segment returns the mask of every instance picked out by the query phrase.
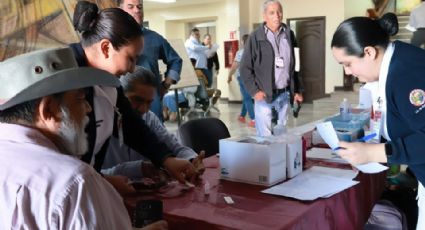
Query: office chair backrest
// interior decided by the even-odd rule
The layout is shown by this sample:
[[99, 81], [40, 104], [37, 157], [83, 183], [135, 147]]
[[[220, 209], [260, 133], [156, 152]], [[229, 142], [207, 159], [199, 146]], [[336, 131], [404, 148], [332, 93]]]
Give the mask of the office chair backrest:
[[205, 150], [206, 157], [216, 154], [219, 150], [219, 140], [230, 137], [230, 134], [225, 124], [220, 120], [216, 118], [211, 117], [209, 118], [203, 118], [189, 121], [181, 125], [178, 132], [182, 144], [191, 148], [198, 153], [202, 150]]

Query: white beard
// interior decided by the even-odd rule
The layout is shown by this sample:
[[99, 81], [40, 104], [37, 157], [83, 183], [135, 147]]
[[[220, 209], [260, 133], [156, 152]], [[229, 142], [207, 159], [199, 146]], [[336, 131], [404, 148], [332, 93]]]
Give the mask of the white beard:
[[85, 128], [89, 121], [89, 119], [86, 115], [80, 124], [75, 123], [77, 122], [71, 120], [70, 115], [69, 109], [61, 105], [61, 110], [63, 115], [63, 119], [60, 126], [58, 133], [63, 143], [64, 147], [68, 154], [75, 156], [80, 156], [86, 153], [88, 149], [87, 135], [85, 132]]

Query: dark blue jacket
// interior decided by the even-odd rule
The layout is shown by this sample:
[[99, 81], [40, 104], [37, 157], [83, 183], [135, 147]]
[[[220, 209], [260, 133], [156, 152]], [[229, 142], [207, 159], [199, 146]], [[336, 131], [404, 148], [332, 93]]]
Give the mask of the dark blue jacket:
[[[123, 93], [122, 86], [117, 89], [118, 96], [116, 105], [122, 116], [122, 122], [124, 142], [126, 145], [150, 159], [156, 166], [160, 166], [165, 158], [171, 155], [171, 152], [164, 143], [161, 143], [156, 136], [149, 128], [141, 118], [132, 108], [130, 103]], [[89, 115], [89, 123], [86, 129], [88, 135], [89, 145], [89, 152], [83, 156], [82, 160], [90, 164], [96, 139], [96, 120], [93, 109]], [[87, 66], [87, 60], [83, 49], [79, 43], [69, 45], [73, 51], [79, 66]], [[109, 138], [96, 155], [94, 168], [100, 172], [109, 142]], [[93, 108], [93, 91], [90, 87], [88, 91], [87, 99], [89, 103]], [[117, 137], [118, 133], [116, 123], [114, 121], [114, 126], [113, 135]]]
[[159, 84], [161, 81], [158, 63], [159, 60], [162, 60], [164, 64], [166, 64], [167, 68], [164, 74], [165, 77], [171, 77], [174, 81], [178, 82], [180, 79], [180, 75], [182, 67], [182, 60], [177, 53], [165, 38], [164, 38], [159, 34], [154, 31], [144, 28], [142, 28], [144, 36], [144, 46], [142, 54], [138, 58], [137, 65], [142, 66], [152, 71], [157, 78]]
[[137, 60], [137, 65], [141, 66], [152, 71], [156, 78], [158, 84], [158, 88], [154, 100], [151, 105], [150, 110], [156, 114], [163, 121], [163, 115], [162, 98], [160, 98], [160, 89], [162, 88], [160, 83], [163, 79], [160, 74], [158, 63], [160, 59], [166, 66], [166, 70], [164, 74], [164, 78], [168, 77], [176, 82], [180, 81], [180, 77], [182, 66], [182, 60], [178, 54], [164, 37], [154, 31], [141, 27], [144, 35], [144, 47]]
[[[389, 137], [391, 138], [392, 156], [388, 158], [388, 162], [395, 163], [407, 164], [422, 184], [425, 184], [425, 92], [425, 51], [421, 49], [396, 40], [394, 53], [390, 62], [386, 86], [387, 110], [387, 126]], [[416, 97], [412, 97], [414, 92], [416, 92]]]

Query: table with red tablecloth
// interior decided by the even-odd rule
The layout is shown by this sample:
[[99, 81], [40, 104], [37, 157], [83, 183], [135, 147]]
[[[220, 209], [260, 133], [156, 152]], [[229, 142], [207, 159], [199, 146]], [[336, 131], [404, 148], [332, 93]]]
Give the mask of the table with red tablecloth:
[[[308, 202], [304, 202], [289, 198], [261, 193], [266, 187], [235, 182], [220, 180], [218, 157], [213, 156], [204, 160], [206, 170], [202, 177], [203, 181], [201, 185], [174, 198], [162, 198], [164, 210], [164, 219], [168, 221], [170, 229], [263, 229], [339, 229], [349, 230], [362, 229], [368, 218], [373, 206], [380, 196], [384, 188], [385, 178], [385, 173], [373, 174], [367, 174], [359, 173], [355, 180], [360, 181], [360, 183], [328, 198], [323, 198]], [[210, 186], [209, 195], [204, 194], [204, 185], [207, 181]], [[227, 204], [223, 198], [230, 195], [235, 204]], [[322, 164], [316, 161], [315, 165]]]

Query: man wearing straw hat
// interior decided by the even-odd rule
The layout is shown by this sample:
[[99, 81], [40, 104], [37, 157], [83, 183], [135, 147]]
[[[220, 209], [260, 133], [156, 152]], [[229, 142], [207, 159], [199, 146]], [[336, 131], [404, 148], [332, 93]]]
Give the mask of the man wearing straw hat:
[[88, 120], [86, 115], [92, 109], [85, 99], [85, 88], [96, 85], [116, 87], [120, 84], [116, 78], [107, 72], [92, 68], [79, 68], [69, 47], [37, 51], [12, 58], [0, 64], [0, 190], [0, 229], [131, 229], [130, 219], [119, 195], [110, 184], [106, 181], [91, 167], [77, 158], [86, 152], [87, 142], [84, 130]]

